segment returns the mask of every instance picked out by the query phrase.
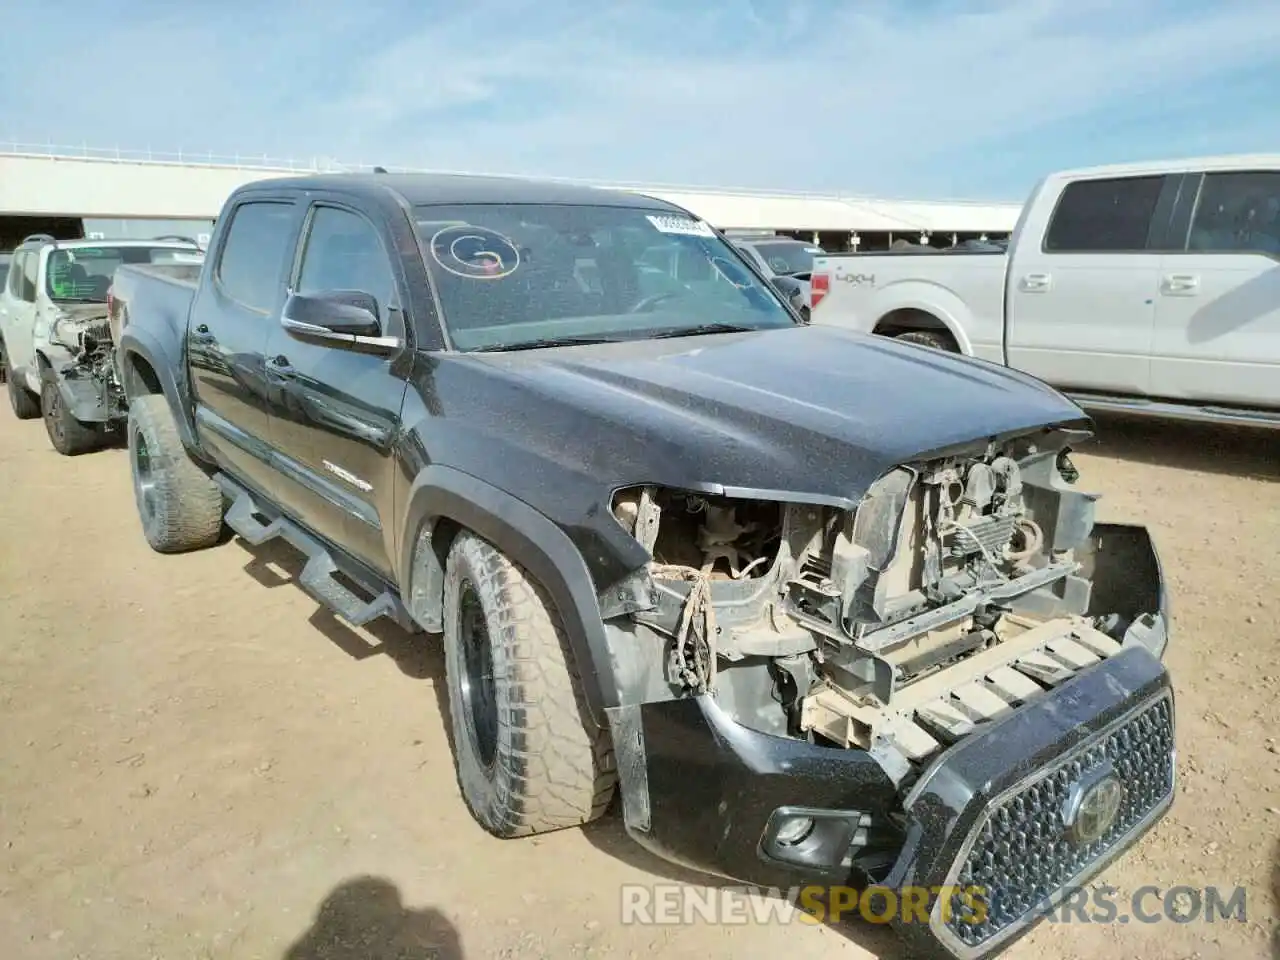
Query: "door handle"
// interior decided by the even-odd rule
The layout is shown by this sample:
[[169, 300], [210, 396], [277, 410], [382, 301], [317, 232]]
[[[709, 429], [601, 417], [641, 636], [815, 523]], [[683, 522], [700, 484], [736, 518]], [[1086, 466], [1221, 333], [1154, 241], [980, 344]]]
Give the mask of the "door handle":
[[1190, 293], [1198, 289], [1199, 283], [1198, 275], [1169, 275], [1162, 278], [1161, 286], [1162, 292], [1169, 294]]
[[277, 355], [269, 360], [273, 373], [279, 375], [284, 375], [292, 373], [293, 369], [290, 365], [288, 358], [283, 355]]
[[1051, 287], [1051, 275], [1042, 273], [1026, 274], [1021, 280], [1020, 287], [1024, 292], [1040, 292], [1049, 290]]

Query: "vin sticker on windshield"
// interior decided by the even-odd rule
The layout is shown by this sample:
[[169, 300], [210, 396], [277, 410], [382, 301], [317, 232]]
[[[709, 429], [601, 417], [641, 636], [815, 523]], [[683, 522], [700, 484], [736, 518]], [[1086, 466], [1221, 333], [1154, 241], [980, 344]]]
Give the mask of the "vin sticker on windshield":
[[707, 237], [713, 237], [714, 234], [709, 224], [691, 218], [667, 215], [647, 215], [647, 219], [653, 224], [656, 229], [663, 233]]

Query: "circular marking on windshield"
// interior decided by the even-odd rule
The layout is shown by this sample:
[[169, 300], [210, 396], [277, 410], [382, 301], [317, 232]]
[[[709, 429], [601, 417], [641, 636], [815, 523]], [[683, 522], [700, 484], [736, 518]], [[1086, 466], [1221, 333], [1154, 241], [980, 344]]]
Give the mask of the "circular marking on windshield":
[[520, 265], [520, 255], [512, 241], [498, 232], [482, 227], [466, 225], [445, 227], [435, 233], [430, 240], [430, 249], [433, 259], [448, 272], [467, 279], [492, 280], [510, 276]]

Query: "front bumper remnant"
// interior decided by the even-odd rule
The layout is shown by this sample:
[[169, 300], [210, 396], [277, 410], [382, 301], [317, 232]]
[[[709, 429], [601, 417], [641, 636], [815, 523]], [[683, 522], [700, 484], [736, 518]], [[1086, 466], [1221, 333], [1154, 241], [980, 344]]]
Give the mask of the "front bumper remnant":
[[[1168, 809], [1174, 796], [1174, 697], [1166, 669], [1145, 647], [1135, 644], [973, 734], [941, 754], [899, 802], [892, 782], [868, 753], [766, 735], [738, 726], [707, 696], [612, 710], [626, 828], [637, 841], [668, 860], [742, 882], [786, 888], [801, 883], [847, 884], [878, 872], [889, 891], [930, 890], [927, 919], [917, 911], [895, 912], [893, 922], [905, 939], [928, 956], [974, 960], [1001, 950], [1034, 926], [1042, 908], [1087, 882], [1139, 839]], [[809, 821], [798, 842], [781, 843], [784, 834], [794, 841], [796, 820]], [[968, 891], [949, 898], [937, 894], [952, 888]]]

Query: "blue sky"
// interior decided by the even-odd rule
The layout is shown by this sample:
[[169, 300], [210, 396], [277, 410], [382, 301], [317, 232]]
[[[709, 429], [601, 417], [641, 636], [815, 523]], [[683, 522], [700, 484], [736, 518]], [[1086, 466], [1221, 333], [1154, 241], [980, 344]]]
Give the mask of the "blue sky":
[[1019, 0], [604, 0], [480, 0], [445, 3], [438, 0], [236, 0], [186, 4], [166, 0], [68, 0], [4, 20], [0, 42], [0, 140], [140, 149], [201, 151], [616, 180], [848, 192], [881, 196], [1021, 199], [1039, 176], [1054, 169], [1096, 163], [1280, 149], [1280, 4], [1273, 0]]

